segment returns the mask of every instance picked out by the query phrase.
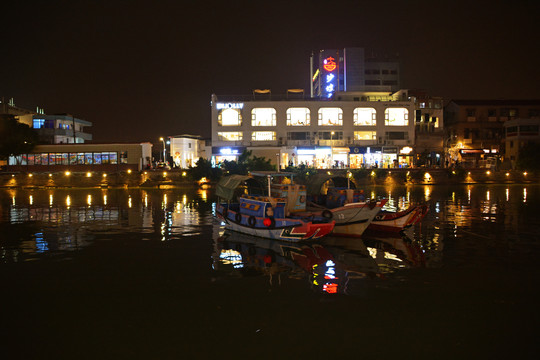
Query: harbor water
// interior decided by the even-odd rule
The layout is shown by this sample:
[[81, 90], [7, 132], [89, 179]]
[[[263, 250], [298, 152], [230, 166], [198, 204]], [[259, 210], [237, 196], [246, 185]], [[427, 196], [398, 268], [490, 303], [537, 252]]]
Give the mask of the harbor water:
[[399, 210], [416, 203], [426, 203], [430, 209], [421, 224], [401, 235], [368, 232], [359, 238], [329, 237], [315, 243], [287, 244], [224, 231], [224, 224], [215, 218], [216, 199], [212, 189], [0, 189], [0, 210], [1, 352], [9, 359], [82, 359], [255, 358], [260, 359], [351, 358], [531, 358], [539, 351], [536, 336], [538, 325], [540, 225], [540, 184], [479, 185], [371, 186], [363, 188], [368, 198], [386, 197], [388, 210]]

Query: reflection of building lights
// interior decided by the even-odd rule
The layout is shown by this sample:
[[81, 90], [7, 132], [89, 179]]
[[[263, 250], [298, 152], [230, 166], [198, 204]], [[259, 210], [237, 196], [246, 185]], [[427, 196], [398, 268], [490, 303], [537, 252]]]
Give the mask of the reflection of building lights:
[[66, 197], [66, 203], [67, 207], [70, 207], [71, 205], [71, 199], [69, 195]]
[[488, 202], [490, 199], [490, 193], [488, 190], [486, 193], [486, 198]]
[[337, 289], [338, 285], [334, 283], [330, 283], [328, 284], [324, 284], [323, 287], [323, 291], [324, 291], [330, 294], [334, 294], [337, 293]]
[[33, 197], [31, 194], [29, 197], [29, 204], [32, 205], [33, 205]]
[[49, 205], [52, 206], [53, 204], [53, 196], [51, 193], [49, 196]]
[[524, 203], [527, 202], [527, 188], [524, 188], [523, 191], [523, 201]]
[[130, 195], [128, 198], [128, 207], [131, 208], [132, 208], [132, 199]]
[[185, 206], [187, 203], [187, 195], [184, 194], [182, 200], [182, 202]]
[[208, 179], [206, 177], [202, 177], [199, 181], [199, 184], [203, 184], [208, 182]]
[[104, 195], [103, 197], [103, 201], [104, 205], [107, 205], [107, 195]]
[[506, 200], [508, 203], [509, 199], [509, 190], [507, 187], [506, 192]]
[[332, 174], [329, 170], [327, 173], [328, 175], [332, 175]]
[[375, 171], [372, 171], [371, 174], [372, 177], [375, 177], [376, 175]]
[[92, 204], [92, 197], [93, 196], [89, 195], [87, 197], [87, 202], [88, 206], [91, 206]]
[[244, 266], [242, 262], [242, 256], [240, 252], [234, 250], [228, 249], [223, 249], [220, 254], [220, 260], [222, 264], [227, 265], [231, 265], [235, 268], [241, 268]]

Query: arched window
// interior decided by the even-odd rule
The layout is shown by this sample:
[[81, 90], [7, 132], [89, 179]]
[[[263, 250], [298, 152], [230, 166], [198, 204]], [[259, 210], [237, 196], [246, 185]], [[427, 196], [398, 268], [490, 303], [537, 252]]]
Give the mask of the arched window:
[[310, 109], [303, 107], [301, 108], [291, 108], [287, 109], [287, 126], [310, 126]]
[[376, 124], [376, 110], [373, 108], [355, 108], [353, 114], [353, 124], [356, 126], [375, 126]]
[[218, 121], [220, 126], [241, 126], [242, 120], [241, 113], [240, 115], [240, 110], [236, 109], [227, 108], [222, 110], [221, 111], [218, 116]]
[[385, 111], [385, 125], [390, 126], [408, 126], [409, 110], [406, 108], [387, 108]]
[[253, 108], [252, 111], [252, 121], [251, 126], [276, 126], [276, 110], [273, 108]]
[[343, 112], [341, 108], [334, 108], [326, 107], [324, 108], [320, 108], [318, 114], [318, 126], [343, 126]]

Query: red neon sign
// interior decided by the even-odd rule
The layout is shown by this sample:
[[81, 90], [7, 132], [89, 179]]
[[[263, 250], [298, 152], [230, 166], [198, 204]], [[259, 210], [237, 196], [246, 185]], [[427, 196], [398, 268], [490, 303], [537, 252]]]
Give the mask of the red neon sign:
[[328, 57], [323, 61], [324, 65], [323, 64], [324, 69], [330, 72], [336, 69], [337, 65], [334, 58], [332, 57]]

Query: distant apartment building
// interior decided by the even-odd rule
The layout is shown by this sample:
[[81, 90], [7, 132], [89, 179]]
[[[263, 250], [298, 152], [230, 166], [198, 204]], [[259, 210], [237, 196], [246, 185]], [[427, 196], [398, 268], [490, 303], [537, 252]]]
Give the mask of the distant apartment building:
[[352, 47], [341, 49], [325, 49], [311, 55], [310, 61], [311, 89], [311, 97], [333, 99], [340, 92], [396, 92], [401, 88], [400, 77], [400, 64], [397, 59], [369, 54], [362, 48]]
[[540, 100], [452, 100], [446, 105], [444, 117], [448, 135], [449, 152], [453, 162], [457, 161], [468, 167], [488, 167], [495, 162], [505, 162], [511, 160], [505, 158], [505, 139], [504, 124], [508, 121], [520, 118], [540, 119]]
[[46, 115], [42, 109], [38, 108], [34, 111], [17, 107], [13, 99], [6, 101], [3, 98], [0, 102], [0, 113], [13, 115], [18, 121], [27, 125], [38, 133], [39, 137], [39, 142], [43, 144], [51, 144], [84, 143], [92, 140], [92, 134], [86, 132], [86, 128], [92, 126], [91, 122], [77, 118], [69, 114], [60, 114]]
[[[402, 94], [383, 93], [371, 94], [360, 92], [339, 94], [339, 100], [329, 100], [314, 98], [305, 99], [271, 95], [259, 97], [260, 91], [251, 96], [230, 96], [212, 95], [211, 101], [212, 113], [212, 145], [210, 157], [215, 164], [225, 160], [235, 160], [245, 150], [250, 150], [255, 156], [264, 156], [282, 167], [289, 165], [305, 165], [320, 168], [347, 167], [353, 168], [372, 167], [404, 167], [413, 165], [415, 133], [415, 103]], [[370, 95], [378, 100], [371, 101]]]

